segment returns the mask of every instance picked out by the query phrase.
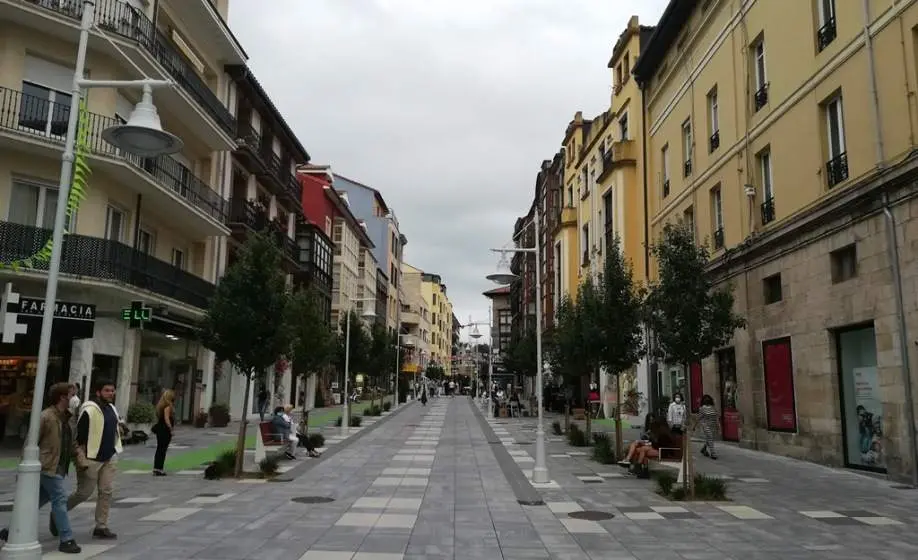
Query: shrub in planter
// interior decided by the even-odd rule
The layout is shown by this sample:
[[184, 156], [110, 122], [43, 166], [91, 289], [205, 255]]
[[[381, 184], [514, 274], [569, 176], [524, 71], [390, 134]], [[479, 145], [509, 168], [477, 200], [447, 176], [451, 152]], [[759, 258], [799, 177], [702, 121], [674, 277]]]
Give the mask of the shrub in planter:
[[392, 406], [392, 403], [388, 401], [387, 401], [383, 403], [383, 411], [387, 412], [391, 410]]
[[227, 405], [220, 403], [215, 403], [210, 408], [208, 414], [210, 422], [212, 427], [223, 427], [227, 426], [230, 420], [229, 409]]
[[[349, 427], [360, 427], [362, 420], [361, 416], [354, 415], [350, 417]], [[336, 427], [342, 427], [342, 418], [338, 417], [336, 421]]]
[[232, 475], [235, 468], [236, 453], [234, 449], [228, 449], [219, 454], [212, 464], [214, 468], [216, 477], [221, 478]]
[[668, 470], [666, 471], [654, 471], [653, 476], [657, 483], [658, 489], [658, 493], [664, 496], [672, 496], [673, 488], [677, 481], [677, 476]]
[[259, 470], [263, 476], [271, 476], [277, 474], [279, 466], [279, 456], [271, 454], [267, 456], [259, 462]]
[[612, 464], [616, 462], [616, 455], [610, 439], [606, 433], [594, 433], [593, 436], [594, 441], [593, 454], [593, 459], [602, 464]]
[[153, 424], [156, 420], [156, 410], [154, 405], [144, 402], [136, 402], [129, 406], [126, 419], [129, 424]]
[[727, 491], [727, 484], [725, 480], [721, 478], [708, 476], [699, 473], [694, 476], [695, 495], [696, 499], [708, 501], [722, 501], [727, 499], [726, 495]]
[[560, 436], [564, 434], [560, 421], [554, 421], [552, 424], [552, 430], [554, 434]]
[[588, 442], [586, 438], [586, 434], [575, 424], [571, 424], [570, 428], [567, 435], [569, 445], [576, 447], [584, 447], [588, 445]]
[[312, 433], [307, 435], [307, 438], [312, 448], [319, 448], [324, 447], [325, 441], [325, 437], [320, 433]]

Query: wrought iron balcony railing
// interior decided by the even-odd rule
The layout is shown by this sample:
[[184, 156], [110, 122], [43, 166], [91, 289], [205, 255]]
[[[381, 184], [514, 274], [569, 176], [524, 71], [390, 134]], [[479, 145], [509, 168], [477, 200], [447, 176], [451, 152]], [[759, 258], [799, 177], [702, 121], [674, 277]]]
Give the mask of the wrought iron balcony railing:
[[826, 167], [827, 182], [829, 189], [840, 183], [848, 179], [849, 175], [849, 169], [846, 152], [842, 152], [827, 162]]
[[284, 255], [294, 261], [299, 262], [299, 249], [295, 241], [288, 236], [286, 228], [276, 220], [270, 220], [267, 211], [254, 201], [234, 199], [231, 203], [230, 222], [242, 224], [252, 230], [263, 234], [271, 238]]
[[[142, 158], [121, 151], [103, 140], [101, 135], [103, 130], [119, 122], [114, 118], [91, 113], [88, 117], [89, 135], [89, 149], [94, 154], [123, 160], [149, 175], [160, 185], [176, 194], [198, 209], [223, 223], [227, 217], [227, 203], [221, 196], [202, 180], [195, 176], [189, 169], [170, 157]], [[52, 102], [44, 98], [0, 87], [0, 131], [10, 131], [33, 138], [45, 140], [53, 144], [63, 145], [71, 107], [69, 98], [66, 102]]]
[[[64, 237], [60, 271], [65, 274], [109, 281], [147, 290], [201, 309], [206, 309], [214, 291], [214, 285], [204, 279], [122, 243], [106, 239], [80, 235], [69, 234]], [[0, 258], [4, 263], [29, 258], [42, 248], [51, 237], [51, 230], [9, 222], [0, 221]], [[33, 261], [33, 269], [46, 271], [47, 262]]]
[[719, 133], [719, 129], [718, 131], [714, 131], [709, 140], [709, 152], [713, 152], [719, 148], [720, 142]]
[[754, 94], [754, 108], [756, 112], [763, 108], [767, 104], [768, 100], [768, 84], [766, 83], [761, 86]]
[[774, 197], [770, 197], [761, 204], [761, 212], [762, 224], [765, 225], [775, 220], [775, 204]]
[[822, 51], [837, 37], [836, 22], [834, 17], [830, 17], [818, 31], [817, 34], [817, 42], [818, 50]]
[[[167, 72], [210, 116], [224, 131], [231, 135], [235, 133], [235, 120], [228, 110], [200, 76], [183, 54], [178, 51], [162, 33], [157, 30], [154, 23], [142, 12], [122, 0], [95, 0], [95, 23], [103, 30], [136, 42], [144, 48]], [[83, 0], [27, 0], [31, 3], [79, 21], [82, 17], [83, 7]]]

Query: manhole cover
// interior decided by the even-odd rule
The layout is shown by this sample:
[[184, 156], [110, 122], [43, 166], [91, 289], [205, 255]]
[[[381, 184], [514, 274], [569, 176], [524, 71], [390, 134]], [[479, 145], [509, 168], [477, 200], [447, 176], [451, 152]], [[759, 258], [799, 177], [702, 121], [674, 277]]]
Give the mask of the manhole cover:
[[292, 503], [293, 502], [305, 504], [318, 504], [329, 503], [335, 501], [333, 498], [317, 496], [308, 496], [304, 497], [291, 498]]
[[606, 520], [614, 518], [614, 515], [606, 512], [594, 511], [578, 511], [569, 513], [570, 518], [594, 521]]
[[543, 506], [545, 505], [544, 501], [540, 500], [518, 500], [518, 504], [525, 506]]
[[494, 445], [501, 445], [501, 442], [499, 441], [490, 441], [487, 443]]
[[515, 443], [518, 445], [531, 445], [534, 443], [530, 441], [520, 441]]
[[213, 498], [218, 498], [223, 496], [223, 494], [215, 493], [200, 493], [202, 494], [197, 494], [196, 497]]

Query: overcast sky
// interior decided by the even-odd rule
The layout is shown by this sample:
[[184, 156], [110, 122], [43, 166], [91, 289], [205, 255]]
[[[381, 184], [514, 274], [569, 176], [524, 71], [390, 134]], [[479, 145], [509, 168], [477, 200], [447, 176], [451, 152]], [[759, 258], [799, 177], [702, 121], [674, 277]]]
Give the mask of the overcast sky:
[[316, 0], [230, 0], [230, 25], [250, 56], [250, 67], [317, 164], [331, 164], [336, 172], [379, 189], [397, 216], [408, 241], [406, 262], [442, 276], [460, 321], [487, 319], [488, 302], [480, 293], [495, 286], [483, 278], [496, 270], [498, 259], [487, 249], [506, 245], [511, 237], [514, 220], [528, 210], [540, 164], [558, 151], [566, 125], [578, 109], [590, 117], [608, 108], [612, 72], [606, 68], [613, 46], [631, 15], [638, 15], [642, 24], [654, 25], [667, 0]]

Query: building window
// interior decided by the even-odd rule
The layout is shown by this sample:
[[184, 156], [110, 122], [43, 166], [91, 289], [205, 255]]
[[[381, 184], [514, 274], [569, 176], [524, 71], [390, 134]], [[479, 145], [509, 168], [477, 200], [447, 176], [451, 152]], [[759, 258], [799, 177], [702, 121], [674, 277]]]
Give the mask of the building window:
[[775, 220], [775, 205], [772, 178], [772, 167], [770, 155], [770, 150], [766, 149], [760, 153], [758, 157], [760, 178], [762, 186], [762, 199], [761, 212], [762, 224], [765, 225]]
[[765, 47], [764, 38], [761, 38], [752, 45], [752, 57], [755, 83], [754, 102], [754, 108], [757, 112], [768, 103], [768, 86], [766, 70]]
[[722, 206], [722, 195], [720, 185], [711, 190], [711, 209], [713, 220], [712, 228], [713, 230], [713, 242], [714, 250], [718, 250], [724, 247], [725, 238], [724, 237], [724, 226]]
[[707, 97], [708, 114], [710, 130], [709, 147], [709, 152], [714, 152], [719, 146], [720, 141], [719, 136], [719, 113], [717, 89], [716, 87], [710, 91]]
[[587, 265], [590, 261], [590, 230], [589, 223], [582, 225], [582, 244], [583, 248], [582, 265]]
[[662, 177], [662, 193], [664, 199], [670, 194], [670, 180], [669, 157], [669, 152], [668, 145], [665, 145], [661, 151]]
[[851, 244], [836, 250], [830, 253], [832, 283], [835, 284], [841, 283], [854, 278], [857, 276], [857, 259], [856, 244]]
[[72, 96], [68, 94], [32, 83], [24, 81], [22, 85], [22, 98], [20, 102], [18, 125], [22, 128], [38, 132], [43, 135], [55, 137], [62, 137], [66, 134], [72, 101]]
[[181, 250], [177, 249], [173, 249], [171, 257], [171, 264], [178, 269], [185, 270], [186, 259], [185, 252]]
[[[53, 229], [57, 207], [58, 189], [41, 183], [18, 180], [13, 179], [7, 221], [18, 224], [46, 229]], [[71, 224], [67, 223], [66, 226], [69, 232]]]
[[114, 241], [121, 242], [123, 238], [126, 219], [125, 218], [125, 212], [113, 206], [107, 206], [106, 217], [105, 238]]
[[817, 0], [818, 16], [818, 20], [819, 28], [817, 32], [817, 47], [818, 51], [824, 50], [836, 37], [836, 17], [835, 4], [834, 0]]
[[608, 192], [603, 197], [603, 212], [605, 217], [604, 228], [605, 232], [604, 249], [607, 255], [610, 247], [612, 247], [614, 240], [613, 205], [612, 192]]
[[766, 404], [767, 429], [771, 431], [793, 432], [797, 430], [795, 395], [791, 342], [790, 338], [768, 341], [762, 343]]
[[155, 255], [155, 235], [149, 230], [141, 228], [139, 231], [136, 250], [149, 255]]
[[683, 223], [687, 229], [692, 233], [693, 240], [696, 239], [696, 232], [693, 207], [690, 207], [684, 211], [683, 216]]
[[779, 273], [768, 277], [763, 280], [763, 292], [765, 305], [768, 305], [782, 301], [783, 297], [782, 289], [781, 274]]
[[842, 99], [840, 95], [827, 102], [824, 107], [826, 117], [827, 145], [829, 158], [826, 164], [827, 183], [830, 188], [844, 181], [848, 178], [849, 171], [846, 153], [843, 108]]
[[624, 141], [629, 139], [628, 116], [627, 111], [619, 119], [619, 124], [620, 140]]
[[692, 171], [692, 128], [690, 119], [687, 119], [682, 125], [682, 140], [683, 146], [684, 176], [687, 177], [691, 175]]

